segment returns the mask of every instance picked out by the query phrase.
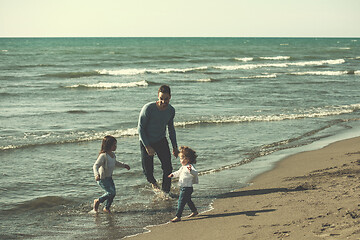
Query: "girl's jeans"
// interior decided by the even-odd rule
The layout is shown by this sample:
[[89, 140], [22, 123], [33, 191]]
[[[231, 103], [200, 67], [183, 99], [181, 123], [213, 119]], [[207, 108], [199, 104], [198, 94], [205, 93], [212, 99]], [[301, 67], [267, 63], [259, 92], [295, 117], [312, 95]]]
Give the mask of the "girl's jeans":
[[180, 188], [180, 193], [178, 202], [178, 206], [177, 210], [176, 215], [178, 218], [181, 218], [185, 205], [188, 204], [192, 212], [197, 212], [197, 209], [191, 199], [191, 196], [193, 192], [193, 187], [184, 187]]
[[98, 181], [99, 186], [103, 188], [106, 192], [106, 193], [102, 195], [99, 199], [99, 202], [102, 203], [105, 201], [106, 201], [105, 209], [109, 210], [114, 198], [116, 194], [116, 191], [114, 183], [112, 177], [105, 177], [107, 178]]

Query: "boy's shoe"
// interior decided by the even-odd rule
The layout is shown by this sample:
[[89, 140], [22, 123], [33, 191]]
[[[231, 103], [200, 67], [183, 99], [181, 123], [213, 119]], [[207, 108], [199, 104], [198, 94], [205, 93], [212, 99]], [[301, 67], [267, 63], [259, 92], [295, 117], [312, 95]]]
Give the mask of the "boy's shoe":
[[170, 221], [174, 223], [177, 222], [181, 221], [181, 218], [177, 217], [174, 218], [170, 220]]
[[199, 214], [197, 210], [196, 212], [193, 212], [188, 216], [189, 218], [197, 216]]
[[99, 199], [95, 199], [94, 201], [93, 210], [96, 212], [98, 212], [98, 208], [100, 203]]

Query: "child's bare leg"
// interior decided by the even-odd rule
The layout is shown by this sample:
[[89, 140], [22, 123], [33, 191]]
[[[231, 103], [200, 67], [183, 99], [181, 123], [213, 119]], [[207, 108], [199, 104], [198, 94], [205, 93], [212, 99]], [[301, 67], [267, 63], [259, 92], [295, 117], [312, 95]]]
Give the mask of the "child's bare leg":
[[95, 199], [94, 201], [93, 210], [97, 212], [99, 207], [100, 202], [99, 199]]

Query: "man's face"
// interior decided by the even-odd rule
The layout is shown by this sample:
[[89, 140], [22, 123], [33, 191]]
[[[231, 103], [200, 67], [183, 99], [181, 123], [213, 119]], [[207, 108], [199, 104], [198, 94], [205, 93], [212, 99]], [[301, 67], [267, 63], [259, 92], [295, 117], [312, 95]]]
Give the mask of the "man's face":
[[159, 92], [158, 95], [158, 105], [160, 109], [166, 109], [170, 101], [171, 97], [171, 95], [167, 93], [165, 93]]

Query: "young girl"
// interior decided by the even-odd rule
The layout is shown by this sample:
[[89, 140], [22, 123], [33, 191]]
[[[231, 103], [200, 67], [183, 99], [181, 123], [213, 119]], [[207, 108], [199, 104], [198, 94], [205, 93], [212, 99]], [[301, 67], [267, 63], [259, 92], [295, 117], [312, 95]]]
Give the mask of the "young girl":
[[117, 147], [117, 141], [114, 137], [110, 136], [105, 136], [102, 141], [101, 149], [98, 157], [96, 161], [93, 166], [93, 170], [95, 179], [100, 186], [104, 189], [106, 193], [99, 198], [94, 200], [94, 204], [93, 209], [96, 213], [98, 210], [99, 204], [106, 201], [105, 208], [102, 210], [105, 212], [110, 213], [110, 207], [116, 194], [115, 186], [112, 178], [112, 174], [115, 166], [120, 167], [127, 168], [125, 169], [130, 170], [129, 165], [116, 161], [116, 157], [113, 151], [115, 151]]
[[178, 206], [176, 214], [176, 217], [171, 220], [171, 222], [177, 222], [181, 220], [182, 213], [186, 204], [189, 206], [192, 212], [188, 217], [193, 217], [199, 214], [198, 213], [197, 209], [191, 199], [191, 196], [193, 192], [193, 184], [198, 184], [198, 173], [192, 164], [195, 164], [197, 156], [195, 151], [190, 148], [186, 146], [179, 147], [180, 152], [178, 156], [180, 157], [180, 162], [182, 166], [178, 171], [171, 173], [168, 177], [170, 178], [175, 177], [179, 177], [180, 195], [179, 194]]

